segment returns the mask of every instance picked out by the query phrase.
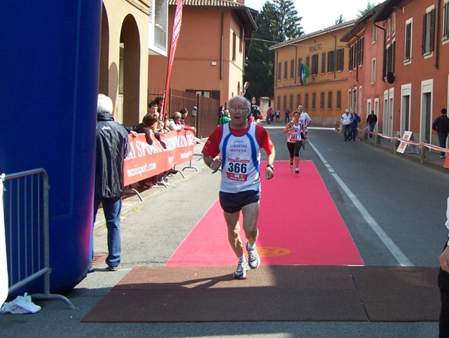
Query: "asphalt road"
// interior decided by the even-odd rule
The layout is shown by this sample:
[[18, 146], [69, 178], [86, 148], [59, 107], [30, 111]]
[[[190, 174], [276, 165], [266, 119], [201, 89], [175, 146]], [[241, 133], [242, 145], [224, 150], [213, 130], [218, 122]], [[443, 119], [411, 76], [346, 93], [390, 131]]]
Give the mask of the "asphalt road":
[[[90, 274], [72, 291], [66, 295], [75, 306], [75, 310], [68, 310], [64, 303], [56, 300], [39, 302], [42, 307], [42, 311], [34, 315], [0, 315], [0, 337], [131, 337], [258, 337], [290, 338], [297, 337], [418, 337], [437, 337], [437, 322], [400, 323], [342, 322], [259, 322], [203, 323], [125, 324], [88, 324], [79, 322], [109, 291], [122, 278], [136, 265], [164, 265], [172, 253], [216, 199], [218, 195], [219, 177], [204, 166], [199, 155], [201, 149], [200, 145], [195, 148], [195, 158], [191, 164], [199, 170], [184, 169], [185, 180], [178, 174], [171, 178], [169, 188], [154, 188], [142, 193], [143, 203], [135, 195], [125, 199], [122, 229], [123, 262], [118, 272], [103, 272], [104, 264], [95, 265], [96, 271]], [[390, 266], [401, 265], [438, 267], [438, 256], [447, 235], [444, 225], [449, 182], [449, 175], [423, 166], [360, 142], [344, 142], [342, 135], [332, 130], [310, 129], [308, 142], [302, 156], [302, 160], [310, 160], [314, 162], [352, 235], [366, 265], [377, 266]], [[281, 134], [282, 123], [275, 123], [267, 126], [276, 148], [278, 160], [287, 160], [286, 136]], [[106, 254], [105, 229], [99, 214], [95, 227], [94, 240], [96, 254]], [[317, 206], [317, 212], [324, 206]]]

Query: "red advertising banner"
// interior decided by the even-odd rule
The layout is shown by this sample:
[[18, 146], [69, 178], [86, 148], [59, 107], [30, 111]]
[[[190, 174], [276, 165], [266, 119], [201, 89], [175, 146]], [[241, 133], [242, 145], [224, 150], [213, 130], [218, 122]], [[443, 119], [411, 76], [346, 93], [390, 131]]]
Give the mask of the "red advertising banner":
[[182, 18], [183, 0], [178, 0], [175, 13], [172, 34], [171, 45], [169, 53], [169, 57], [167, 69], [166, 85], [165, 90], [163, 103], [161, 115], [161, 119], [165, 121], [167, 102], [166, 98], [168, 94], [169, 89], [169, 85], [172, 67], [173, 65], [175, 53], [179, 38], [181, 27], [182, 22]]
[[152, 145], [147, 144], [144, 133], [137, 136], [129, 135], [130, 153], [125, 159], [124, 164], [124, 185], [127, 186], [148, 178], [162, 173], [172, 168], [177, 165], [190, 161], [193, 157], [195, 141], [193, 131], [172, 131], [165, 134], [161, 134], [161, 140], [167, 145], [165, 150], [159, 142], [155, 139]]

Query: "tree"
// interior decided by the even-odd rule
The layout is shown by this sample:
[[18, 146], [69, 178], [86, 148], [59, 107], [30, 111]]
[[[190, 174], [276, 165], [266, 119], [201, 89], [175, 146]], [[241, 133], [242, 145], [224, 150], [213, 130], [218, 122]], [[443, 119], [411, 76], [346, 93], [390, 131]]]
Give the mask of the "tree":
[[335, 25], [340, 24], [346, 21], [343, 17], [343, 13], [342, 15], [341, 13], [339, 17], [335, 19], [334, 24]]
[[302, 17], [298, 17], [298, 13], [295, 8], [293, 1], [289, 0], [273, 0], [274, 4], [273, 4], [275, 12], [276, 12], [278, 21], [274, 23], [275, 27], [275, 31], [279, 37], [275, 40], [282, 42], [303, 35], [304, 33], [300, 24]]
[[268, 49], [270, 46], [283, 41], [303, 35], [302, 27], [300, 25], [301, 18], [297, 16], [297, 11], [293, 9], [293, 1], [279, 0], [273, 0], [274, 4], [267, 1], [256, 18], [256, 23], [258, 28], [253, 37], [251, 47], [247, 59], [244, 80], [249, 82], [250, 85], [245, 96], [248, 98], [265, 96], [272, 97], [274, 93], [274, 53]]
[[366, 8], [363, 10], [359, 10], [359, 13], [357, 17], [361, 17], [367, 13], [371, 10], [376, 6], [374, 3], [370, 3], [368, 0]]

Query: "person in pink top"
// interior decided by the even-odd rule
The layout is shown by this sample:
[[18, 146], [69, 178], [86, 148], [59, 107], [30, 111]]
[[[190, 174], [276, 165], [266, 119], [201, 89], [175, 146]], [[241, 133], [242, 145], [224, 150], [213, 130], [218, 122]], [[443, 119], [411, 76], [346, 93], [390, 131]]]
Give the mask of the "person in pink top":
[[[229, 242], [238, 259], [238, 266], [232, 277], [239, 279], [246, 279], [246, 270], [257, 268], [260, 264], [260, 258], [257, 251], [256, 242], [258, 235], [257, 221], [259, 212], [259, 203], [261, 190], [260, 177], [260, 149], [264, 150], [266, 154], [265, 178], [269, 180], [273, 178], [275, 151], [274, 146], [266, 129], [258, 124], [248, 122], [248, 115], [251, 111], [251, 104], [244, 96], [233, 96], [227, 104], [232, 118], [229, 123], [219, 126], [212, 132], [202, 151], [205, 164], [215, 171], [221, 170], [221, 182], [219, 196], [221, 206], [224, 211], [224, 217], [227, 224]], [[243, 228], [247, 240], [246, 247], [248, 254], [248, 258], [244, 255], [242, 240], [240, 236], [239, 216], [241, 211], [243, 216]]]

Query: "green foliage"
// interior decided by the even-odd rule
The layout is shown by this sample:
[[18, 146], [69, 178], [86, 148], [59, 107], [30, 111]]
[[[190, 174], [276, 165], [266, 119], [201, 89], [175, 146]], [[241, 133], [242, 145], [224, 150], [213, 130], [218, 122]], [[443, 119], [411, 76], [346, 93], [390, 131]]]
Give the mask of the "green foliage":
[[335, 19], [334, 24], [335, 25], [340, 24], [346, 21], [343, 16], [343, 14], [339, 14], [341, 15], [339, 17]]
[[371, 10], [376, 6], [374, 3], [370, 3], [368, 0], [366, 8], [363, 10], [359, 10], [359, 13], [357, 17], [361, 17], [367, 13]]
[[258, 28], [254, 35], [251, 47], [246, 62], [247, 66], [245, 69], [245, 81], [249, 81], [250, 85], [245, 96], [251, 98], [252, 96], [259, 97], [264, 96], [273, 97], [274, 91], [274, 52], [269, 50], [269, 47], [277, 43], [298, 37], [304, 34], [300, 23], [301, 19], [294, 7], [293, 1], [289, 0], [273, 0], [272, 3], [266, 1], [262, 9], [257, 16], [256, 21]]

